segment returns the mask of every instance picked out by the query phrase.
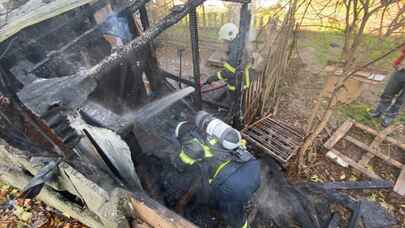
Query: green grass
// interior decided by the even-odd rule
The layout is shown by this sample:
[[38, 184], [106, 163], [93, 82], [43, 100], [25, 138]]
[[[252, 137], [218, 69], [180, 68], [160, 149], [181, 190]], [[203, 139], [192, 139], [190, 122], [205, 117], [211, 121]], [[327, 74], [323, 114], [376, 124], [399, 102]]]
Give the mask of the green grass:
[[[375, 129], [381, 130], [382, 129], [381, 124], [381, 118], [374, 118], [370, 117], [369, 112], [373, 110], [374, 107], [368, 104], [361, 103], [357, 102], [347, 105], [343, 105], [339, 106], [337, 110], [339, 119], [352, 119], [358, 122], [366, 125]], [[396, 119], [393, 124], [401, 122], [404, 123], [405, 121], [405, 113], [401, 113]]]
[[[386, 38], [382, 40], [375, 36], [369, 34], [365, 34], [364, 36], [362, 48], [363, 50], [367, 50], [367, 55], [363, 57], [363, 62], [367, 62], [378, 58], [389, 51], [395, 48], [398, 44], [398, 40], [396, 38], [398, 37], [392, 37]], [[388, 56], [384, 59], [379, 62], [376, 63], [376, 67], [377, 66], [383, 69], [390, 70], [392, 69], [392, 65], [393, 61], [399, 56], [398, 52], [392, 54]]]
[[[300, 35], [299, 47], [304, 48], [309, 47], [315, 49], [315, 56], [318, 62], [323, 65], [327, 64], [328, 60], [335, 61], [341, 60], [341, 53], [344, 41], [344, 36], [343, 32], [331, 30], [317, 31], [311, 31], [302, 31]], [[355, 54], [361, 64], [367, 63], [383, 55], [398, 45], [398, 37], [390, 37], [382, 40], [378, 37], [370, 34], [364, 34], [363, 41], [359, 49]], [[398, 53], [393, 53], [375, 64], [373, 67], [383, 70], [392, 70], [392, 62], [398, 57]], [[339, 45], [339, 47], [333, 48], [329, 44], [334, 43]]]
[[[343, 34], [339, 32], [333, 31], [325, 31], [321, 32], [321, 31], [317, 32], [313, 31], [304, 31], [300, 34], [301, 40], [299, 40], [299, 47], [304, 48], [310, 47], [315, 50], [315, 56], [318, 62], [323, 65], [327, 64], [328, 60], [338, 61], [340, 57], [341, 48], [343, 45]], [[335, 43], [339, 45], [339, 47], [333, 48], [329, 45], [332, 43]]]

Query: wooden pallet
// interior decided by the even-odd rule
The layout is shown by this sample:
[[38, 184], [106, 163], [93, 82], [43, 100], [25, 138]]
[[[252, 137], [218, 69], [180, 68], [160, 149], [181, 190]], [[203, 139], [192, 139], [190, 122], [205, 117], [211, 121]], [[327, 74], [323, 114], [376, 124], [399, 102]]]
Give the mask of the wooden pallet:
[[[367, 168], [368, 164], [372, 158], [376, 157], [389, 164], [401, 170], [401, 172], [395, 184], [394, 191], [403, 196], [405, 196], [405, 165], [402, 163], [381, 152], [379, 146], [383, 141], [387, 142], [399, 148], [405, 152], [405, 144], [396, 140], [397, 139], [387, 136], [396, 129], [404, 126], [398, 125], [393, 125], [379, 132], [369, 127], [351, 120], [348, 120], [342, 124], [323, 146], [329, 150], [328, 154], [338, 159], [343, 163], [351, 166], [365, 175], [373, 179], [383, 179], [372, 171]], [[335, 149], [334, 147], [340, 140], [346, 140], [366, 152], [362, 155], [361, 159], [357, 162]], [[375, 137], [371, 144], [368, 145], [346, 134], [354, 127], [357, 128]]]

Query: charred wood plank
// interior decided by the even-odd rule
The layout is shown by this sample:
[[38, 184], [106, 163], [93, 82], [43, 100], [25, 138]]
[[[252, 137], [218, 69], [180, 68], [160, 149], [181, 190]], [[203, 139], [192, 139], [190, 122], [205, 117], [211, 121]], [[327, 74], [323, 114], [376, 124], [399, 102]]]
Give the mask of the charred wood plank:
[[348, 181], [330, 182], [319, 184], [320, 187], [326, 190], [355, 190], [374, 189], [389, 189], [393, 187], [393, 183], [391, 181], [383, 180], [374, 180], [372, 181]]
[[193, 86], [194, 88], [194, 83], [192, 81], [181, 78], [179, 78], [179, 77], [168, 72], [163, 70], [161, 70], [161, 76], [167, 78], [177, 81], [179, 81], [184, 84], [189, 86]]
[[200, 56], [198, 33], [198, 27], [197, 14], [196, 9], [192, 9], [190, 12], [189, 17], [189, 26], [191, 42], [192, 55], [193, 67], [193, 76], [196, 90], [195, 94], [195, 98], [197, 109], [200, 110], [202, 109], [202, 102], [201, 89], [200, 76], [201, 78], [200, 71]]

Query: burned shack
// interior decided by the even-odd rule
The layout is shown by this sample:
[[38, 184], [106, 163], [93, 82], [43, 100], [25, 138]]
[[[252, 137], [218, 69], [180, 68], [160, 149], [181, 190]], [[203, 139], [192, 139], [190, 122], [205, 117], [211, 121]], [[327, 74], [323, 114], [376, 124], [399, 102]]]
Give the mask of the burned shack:
[[[152, 25], [148, 18], [147, 5], [150, 0], [122, 1], [67, 1], [63, 0], [47, 1], [33, 0], [24, 2], [12, 1], [14, 8], [5, 13], [4, 24], [1, 28], [1, 46], [4, 51], [1, 56], [1, 95], [9, 98], [11, 104], [2, 112], [1, 149], [1, 167], [7, 174], [1, 176], [1, 180], [22, 189], [26, 196], [35, 195], [40, 191], [39, 198], [48, 204], [91, 227], [128, 227], [134, 222], [144, 223], [154, 227], [193, 227], [194, 225], [163, 206], [156, 186], [154, 168], [162, 172], [163, 165], [147, 155], [168, 159], [167, 150], [179, 150], [171, 140], [173, 123], [202, 108], [200, 82], [198, 36], [195, 8], [202, 4], [204, 0], [192, 0], [173, 8], [170, 13]], [[154, 38], [185, 17], [189, 17], [193, 60], [193, 80], [182, 79], [159, 68], [154, 46]], [[176, 89], [167, 78], [191, 87], [172, 93]], [[247, 1], [233, 1], [243, 5], [242, 12], [247, 12]], [[173, 108], [166, 110], [168, 106], [174, 104]], [[56, 179], [51, 178], [57, 172]]]
[[[174, 6], [167, 15], [152, 22], [149, 17], [148, 5], [155, 1], [145, 0], [120, 1], [116, 0], [30, 0], [26, 1], [13, 1], [13, 11], [2, 13], [0, 24], [0, 61], [0, 95], [9, 98], [8, 105], [0, 107], [0, 180], [21, 189], [23, 197], [36, 196], [47, 204], [90, 227], [221, 227], [225, 227], [221, 217], [203, 207], [194, 207], [186, 204], [194, 199], [187, 186], [174, 193], [164, 188], [174, 183], [183, 186], [174, 176], [167, 177], [174, 168], [170, 163], [173, 151], [180, 151], [179, 144], [174, 137], [174, 130], [179, 122], [192, 119], [199, 110], [209, 110], [221, 117], [230, 117], [219, 111], [227, 108], [202, 96], [201, 81], [198, 25], [196, 8], [203, 4], [205, 0], [188, 0]], [[355, 227], [362, 216], [368, 227], [385, 227], [395, 222], [385, 212], [373, 204], [363, 201], [356, 201], [335, 191], [340, 189], [367, 188], [389, 188], [393, 185], [387, 182], [359, 183], [304, 184], [293, 186], [289, 184], [280, 164], [266, 155], [271, 154], [274, 158], [285, 165], [289, 159], [295, 155], [303, 139], [300, 133], [286, 124], [266, 117], [242, 130], [242, 134], [253, 146], [248, 146], [269, 153], [258, 156], [262, 162], [261, 178], [262, 184], [251, 204], [249, 222], [258, 227], [291, 227], [297, 224], [303, 227], [338, 227], [338, 217], [328, 206], [337, 203], [343, 204], [352, 211], [349, 227]], [[156, 52], [157, 37], [184, 18], [188, 18], [192, 59], [192, 75], [188, 77], [173, 74], [160, 67]], [[250, 23], [249, 0], [223, 0], [240, 5], [240, 38], [238, 60], [241, 65], [245, 63], [245, 43]], [[237, 109], [230, 118], [235, 128], [242, 129], [242, 110]], [[236, 104], [243, 104], [242, 80], [237, 79]], [[380, 216], [374, 222], [371, 214]], [[189, 180], [194, 177], [185, 175], [185, 179]]]

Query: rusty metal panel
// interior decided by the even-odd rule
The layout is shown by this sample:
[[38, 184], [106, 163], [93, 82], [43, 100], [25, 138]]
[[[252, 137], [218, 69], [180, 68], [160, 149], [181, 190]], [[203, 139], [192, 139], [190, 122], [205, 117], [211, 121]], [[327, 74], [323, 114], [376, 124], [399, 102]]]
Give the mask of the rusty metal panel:
[[269, 154], [280, 161], [286, 163], [290, 158], [296, 154], [298, 149], [303, 142], [304, 138], [303, 134], [299, 131], [291, 127], [285, 123], [281, 121], [273, 119], [269, 117], [265, 117], [242, 130], [242, 134], [244, 138], [265, 152]]

